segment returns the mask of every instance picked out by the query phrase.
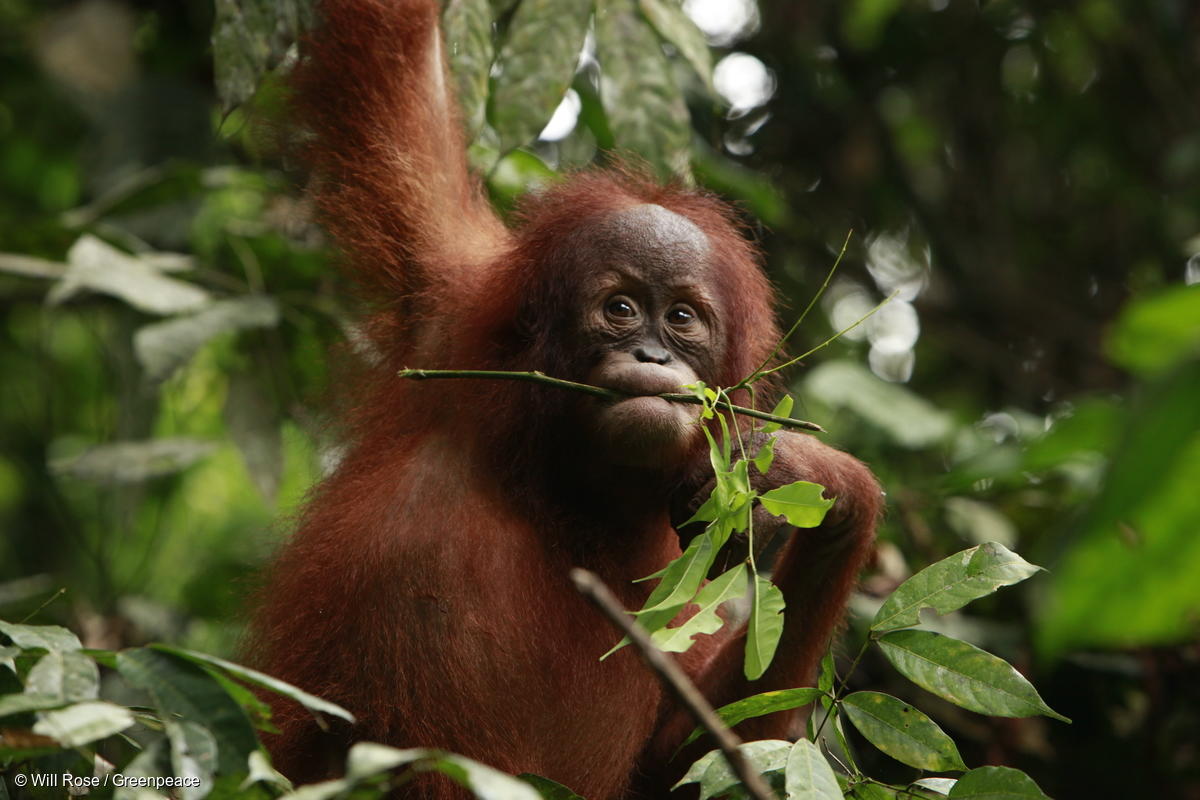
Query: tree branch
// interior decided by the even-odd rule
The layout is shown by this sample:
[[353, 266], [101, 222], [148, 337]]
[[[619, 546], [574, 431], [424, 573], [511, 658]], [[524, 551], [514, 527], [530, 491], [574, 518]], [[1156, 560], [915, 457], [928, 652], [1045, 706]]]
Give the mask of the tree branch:
[[696, 720], [713, 738], [735, 774], [754, 800], [775, 800], [774, 795], [761, 776], [752, 766], [739, 749], [741, 741], [722, 721], [707, 701], [674, 660], [653, 644], [651, 638], [634, 620], [596, 575], [581, 568], [571, 569], [570, 576], [577, 590], [596, 606], [630, 641], [647, 665]]

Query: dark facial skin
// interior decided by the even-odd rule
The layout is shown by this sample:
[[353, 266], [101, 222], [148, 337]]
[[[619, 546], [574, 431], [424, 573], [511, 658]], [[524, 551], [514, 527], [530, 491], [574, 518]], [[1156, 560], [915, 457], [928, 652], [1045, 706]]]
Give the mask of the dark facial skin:
[[641, 205], [613, 214], [594, 232], [588, 252], [603, 254], [603, 262], [593, 266], [580, 289], [578, 337], [591, 365], [585, 381], [631, 395], [628, 399], [606, 402], [593, 417], [594, 438], [613, 463], [630, 466], [665, 467], [678, 463], [690, 453], [700, 435], [697, 407], [670, 402], [651, 395], [682, 391], [682, 387], [711, 375], [719, 357], [720, 325], [717, 300], [708, 286], [710, 246], [704, 233], [689, 220], [658, 205]]

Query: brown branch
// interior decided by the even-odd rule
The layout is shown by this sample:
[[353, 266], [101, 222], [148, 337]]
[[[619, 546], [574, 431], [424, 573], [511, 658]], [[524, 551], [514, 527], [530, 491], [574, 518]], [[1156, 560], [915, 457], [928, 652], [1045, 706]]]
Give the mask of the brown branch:
[[576, 568], [571, 571], [570, 576], [577, 590], [595, 605], [628, 638], [647, 665], [696, 720], [713, 738], [735, 774], [754, 800], [775, 800], [775, 796], [762, 778], [739, 749], [741, 741], [722, 721], [711, 706], [674, 660], [653, 644], [649, 634], [639, 626], [599, 578], [587, 570]]

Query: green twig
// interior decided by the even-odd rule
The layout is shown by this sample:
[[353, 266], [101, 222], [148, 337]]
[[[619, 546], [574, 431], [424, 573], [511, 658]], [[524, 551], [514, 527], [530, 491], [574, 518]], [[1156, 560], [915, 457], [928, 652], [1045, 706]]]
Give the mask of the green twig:
[[[531, 382], [570, 390], [606, 399], [617, 399], [636, 396], [618, 391], [548, 376], [538, 371], [460, 370], [404, 369], [398, 373], [399, 377], [415, 380], [438, 379], [495, 379]], [[815, 423], [776, 415], [732, 404], [727, 400], [718, 400], [714, 405], [737, 414], [777, 424], [793, 429], [824, 432], [823, 428]], [[653, 396], [673, 402], [703, 406], [703, 401], [694, 395], [682, 393], [661, 393]]]

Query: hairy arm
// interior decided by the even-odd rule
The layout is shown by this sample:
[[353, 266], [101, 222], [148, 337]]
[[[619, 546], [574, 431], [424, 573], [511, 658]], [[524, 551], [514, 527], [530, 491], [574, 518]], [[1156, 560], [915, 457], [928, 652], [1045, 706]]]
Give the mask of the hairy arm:
[[503, 244], [506, 233], [467, 171], [464, 139], [457, 104], [450, 90], [436, 0], [320, 0], [317, 30], [302, 43], [300, 63], [291, 79], [295, 116], [305, 130], [299, 154], [312, 170], [311, 193], [323, 223], [347, 253], [353, 273], [393, 302], [407, 304], [425, 293], [470, 279], [475, 268]]

